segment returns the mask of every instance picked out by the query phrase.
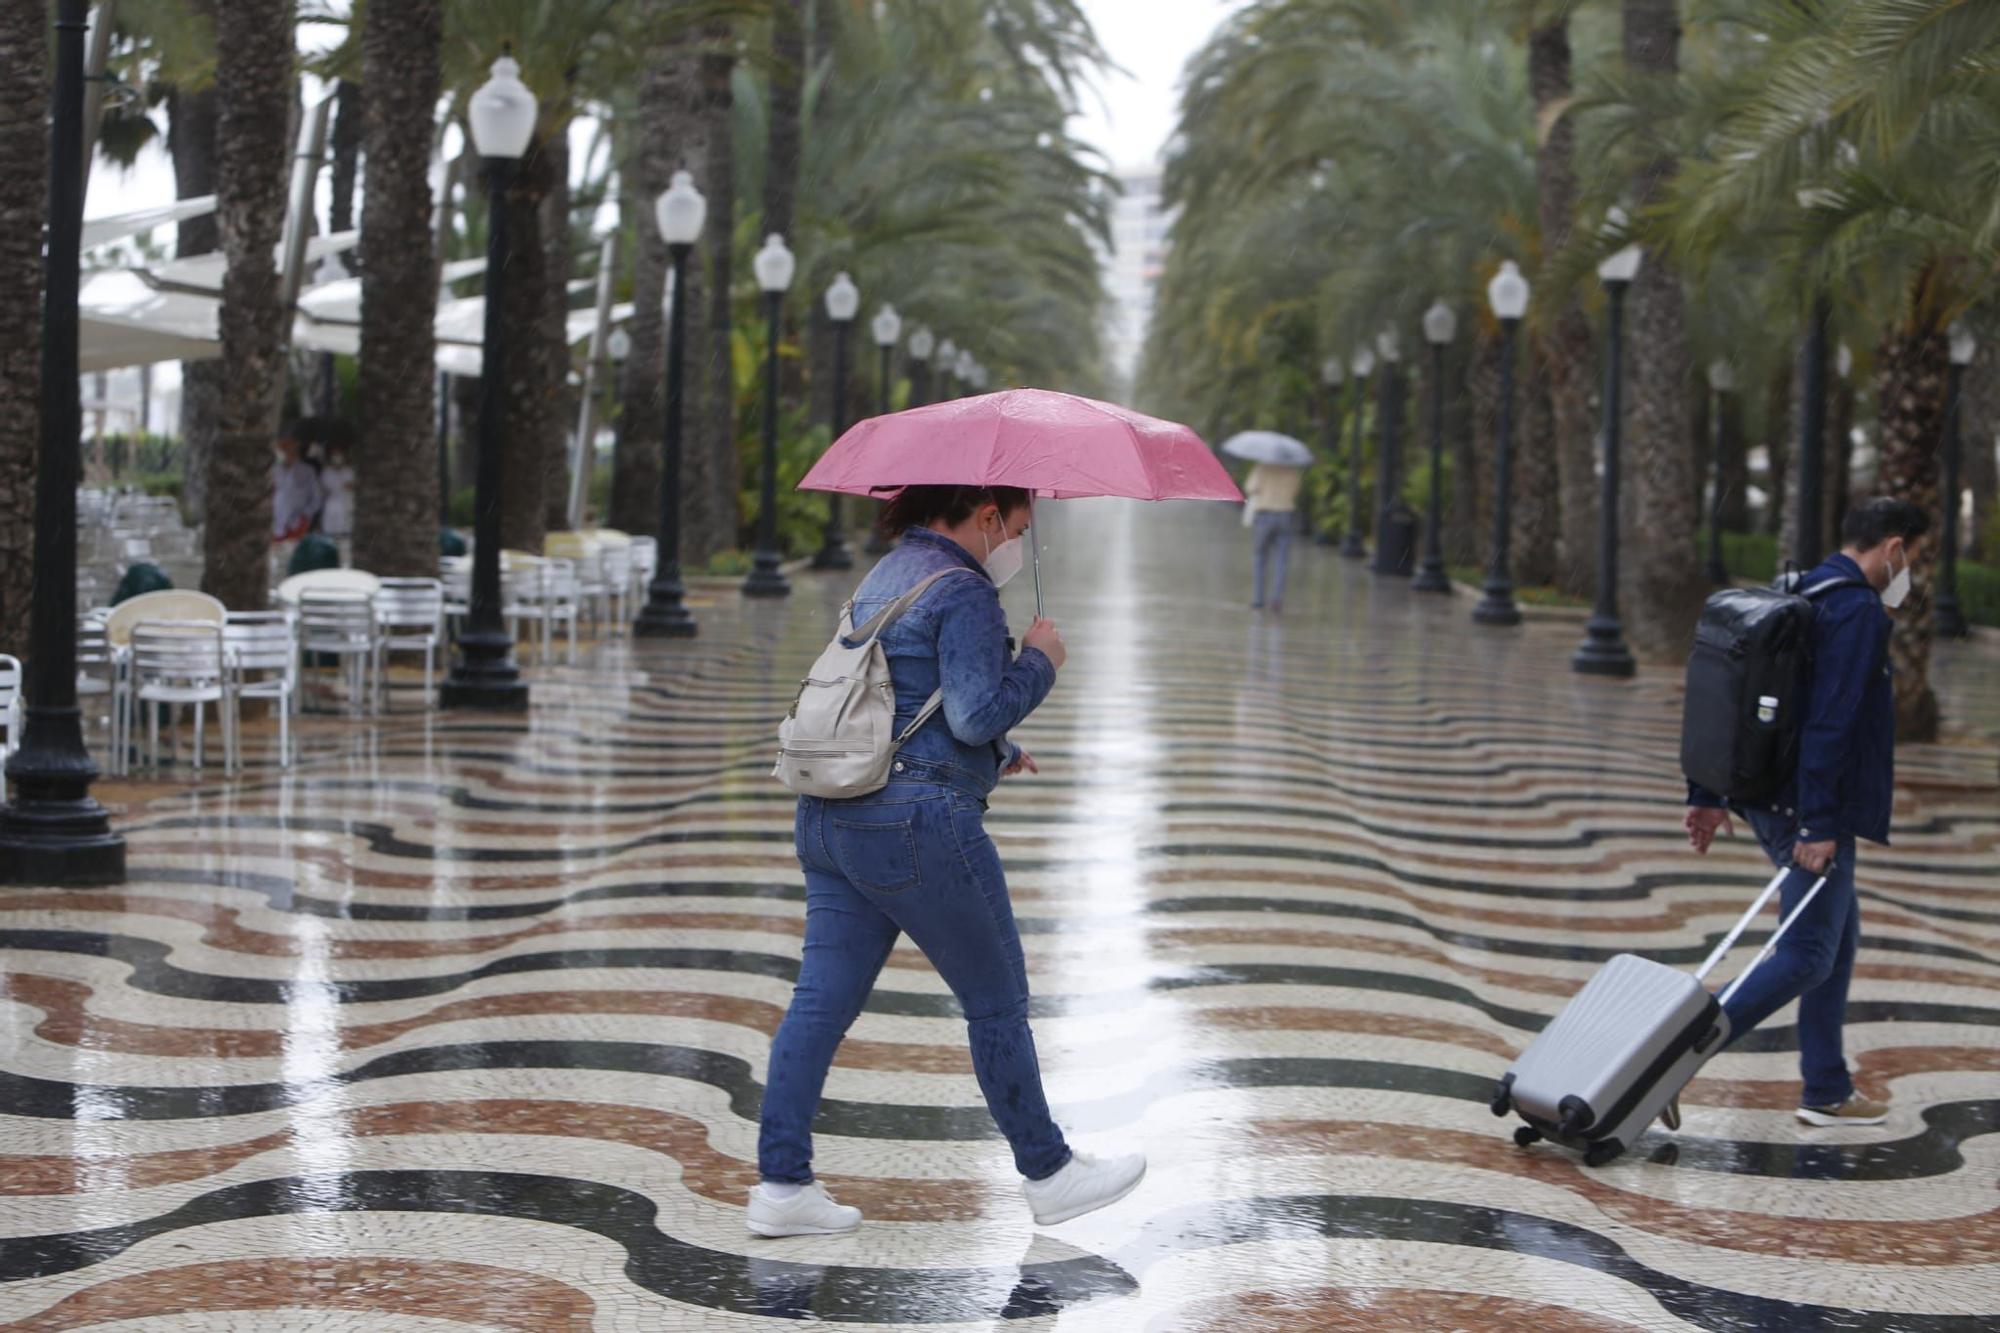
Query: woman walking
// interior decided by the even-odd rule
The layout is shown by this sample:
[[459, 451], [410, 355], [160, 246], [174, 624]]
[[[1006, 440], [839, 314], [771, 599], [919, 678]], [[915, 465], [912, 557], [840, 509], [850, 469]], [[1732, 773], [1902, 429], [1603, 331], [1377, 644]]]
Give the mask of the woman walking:
[[1047, 697], [1067, 656], [1054, 623], [1038, 618], [1014, 656], [997, 590], [1024, 566], [1022, 540], [1031, 516], [1029, 492], [1009, 487], [911, 486], [900, 492], [884, 510], [883, 532], [903, 539], [864, 582], [854, 599], [852, 623], [863, 626], [924, 580], [936, 578], [879, 636], [893, 676], [898, 734], [939, 694], [943, 705], [897, 752], [887, 787], [851, 801], [800, 797], [794, 836], [807, 883], [807, 934], [793, 1000], [773, 1042], [761, 1113], [758, 1184], [750, 1192], [747, 1227], [762, 1237], [839, 1233], [859, 1226], [860, 1210], [836, 1203], [812, 1177], [811, 1127], [836, 1047], [859, 1013], [899, 934], [907, 933], [948, 983], [966, 1018], [972, 1062], [989, 1110], [1009, 1143], [1037, 1224], [1050, 1225], [1113, 1203], [1134, 1190], [1146, 1170], [1140, 1154], [1099, 1160], [1072, 1151], [1049, 1111], [1029, 1023], [1026, 967], [999, 856], [982, 823], [988, 797], [1001, 777], [1038, 771], [1035, 761], [1006, 735]]

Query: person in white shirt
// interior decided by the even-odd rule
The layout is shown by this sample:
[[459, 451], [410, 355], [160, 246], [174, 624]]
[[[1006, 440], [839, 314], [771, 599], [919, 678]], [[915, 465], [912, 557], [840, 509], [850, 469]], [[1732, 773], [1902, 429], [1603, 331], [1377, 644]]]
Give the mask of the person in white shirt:
[[322, 504], [322, 494], [316, 471], [303, 459], [299, 443], [294, 433], [288, 430], [280, 436], [274, 448], [272, 526], [273, 543], [295, 541], [307, 533]]
[[1243, 487], [1246, 499], [1246, 523], [1252, 528], [1252, 544], [1255, 569], [1252, 610], [1268, 608], [1281, 615], [1285, 595], [1292, 530], [1296, 522], [1296, 508], [1304, 471], [1300, 468], [1260, 462], [1253, 467]]
[[353, 513], [354, 472], [343, 445], [334, 442], [328, 446], [326, 463], [319, 473], [319, 482], [323, 495], [323, 503], [320, 512], [320, 528], [323, 534], [343, 543], [352, 535]]

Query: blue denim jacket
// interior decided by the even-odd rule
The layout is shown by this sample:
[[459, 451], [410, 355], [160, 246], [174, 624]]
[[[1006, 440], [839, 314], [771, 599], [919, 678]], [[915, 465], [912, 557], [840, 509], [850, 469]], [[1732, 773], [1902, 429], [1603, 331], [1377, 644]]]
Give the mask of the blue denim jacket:
[[[1796, 787], [1788, 804], [1797, 813], [1800, 841], [1820, 841], [1851, 837], [1888, 844], [1893, 801], [1895, 717], [1888, 647], [1892, 626], [1877, 592], [1864, 583], [1835, 589], [1816, 598], [1810, 692], [1801, 735]], [[1863, 580], [1860, 568], [1845, 554], [1835, 554], [1804, 576], [1801, 587], [1837, 578]], [[1691, 804], [1714, 806], [1722, 802], [1697, 786], [1690, 791]]]
[[1035, 648], [1013, 655], [998, 591], [978, 560], [953, 541], [925, 528], [912, 528], [866, 578], [853, 599], [853, 624], [862, 625], [923, 579], [941, 570], [965, 569], [939, 580], [880, 638], [894, 681], [898, 732], [913, 720], [933, 693], [943, 687], [943, 707], [905, 744], [898, 757], [915, 775], [960, 788], [984, 800], [1018, 751], [1005, 736], [1047, 698], [1058, 674], [1052, 662]]

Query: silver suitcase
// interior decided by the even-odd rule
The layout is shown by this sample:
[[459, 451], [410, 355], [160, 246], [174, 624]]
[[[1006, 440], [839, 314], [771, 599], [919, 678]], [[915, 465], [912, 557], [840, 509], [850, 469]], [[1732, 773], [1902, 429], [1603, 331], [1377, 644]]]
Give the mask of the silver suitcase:
[[1793, 871], [1780, 871], [1693, 975], [1631, 954], [1614, 955], [1545, 1027], [1496, 1087], [1491, 1108], [1498, 1117], [1517, 1111], [1525, 1124], [1515, 1130], [1516, 1143], [1525, 1148], [1545, 1137], [1582, 1152], [1588, 1166], [1605, 1165], [1631, 1146], [1731, 1035], [1721, 1004], [1766, 957], [1826, 883], [1820, 878], [1743, 972], [1718, 999], [1702, 983]]

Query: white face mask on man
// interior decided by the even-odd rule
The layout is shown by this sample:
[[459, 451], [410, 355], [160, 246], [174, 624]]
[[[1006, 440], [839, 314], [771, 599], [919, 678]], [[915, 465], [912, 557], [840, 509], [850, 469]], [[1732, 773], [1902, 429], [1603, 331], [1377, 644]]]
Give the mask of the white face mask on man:
[[1912, 575], [1906, 556], [1902, 561], [1892, 561], [1901, 566], [1892, 576], [1882, 595], [1883, 604], [1890, 609], [1897, 609], [1904, 603], [1912, 589]]

